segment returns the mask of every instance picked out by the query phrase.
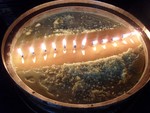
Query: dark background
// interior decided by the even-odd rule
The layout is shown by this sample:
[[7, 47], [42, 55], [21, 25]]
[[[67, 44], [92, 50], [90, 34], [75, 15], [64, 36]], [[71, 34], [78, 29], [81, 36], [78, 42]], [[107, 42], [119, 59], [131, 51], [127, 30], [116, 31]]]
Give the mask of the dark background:
[[[33, 111], [23, 102], [15, 88], [14, 83], [10, 78], [3, 66], [2, 61], [0, 58], [0, 113], [33, 113]], [[29, 9], [33, 7], [42, 3], [50, 1], [51, 0], [0, 0], [0, 43], [2, 43], [3, 36], [7, 29], [14, 20], [20, 15]], [[110, 3], [124, 9], [132, 14], [136, 17], [150, 30], [150, 1], [148, 0], [100, 0], [104, 2]], [[137, 93], [128, 101], [128, 105], [127, 105], [123, 107], [122, 108], [119, 113], [150, 113], [150, 81], [144, 88]], [[114, 111], [108, 111], [108, 113], [114, 113]]]

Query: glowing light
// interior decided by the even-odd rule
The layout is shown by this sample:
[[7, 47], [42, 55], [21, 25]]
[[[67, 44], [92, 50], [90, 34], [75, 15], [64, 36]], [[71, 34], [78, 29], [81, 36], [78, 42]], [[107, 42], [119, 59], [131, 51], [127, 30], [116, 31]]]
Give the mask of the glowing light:
[[76, 40], [73, 40], [73, 47], [76, 48]]
[[17, 50], [19, 55], [21, 56], [21, 61], [23, 65], [25, 61], [24, 60], [24, 56], [22, 51], [21, 48], [18, 48]]
[[22, 51], [21, 48], [18, 48], [17, 50], [19, 55], [22, 57], [24, 56]]
[[118, 37], [114, 37], [113, 36], [112, 41], [117, 41], [121, 39]]
[[106, 45], [102, 45], [102, 48], [105, 49], [106, 49]]
[[95, 52], [97, 48], [96, 47], [97, 43], [98, 45], [98, 40], [94, 40], [92, 43], [93, 47], [93, 49]]
[[56, 52], [56, 46], [55, 42], [52, 42], [52, 47]]
[[85, 56], [85, 50], [81, 50], [83, 56], [84, 54]]
[[108, 39], [102, 39], [102, 44], [104, 44], [108, 42]]
[[94, 40], [92, 43], [94, 47], [95, 46], [98, 44], [98, 40]]
[[46, 48], [46, 46], [43, 42], [41, 45], [42, 50], [45, 52], [47, 51]]
[[32, 47], [30, 47], [29, 50], [33, 55], [34, 53], [34, 48]]
[[66, 43], [67, 45], [66, 39], [63, 39], [62, 44], [63, 42], [63, 47], [66, 48]]
[[85, 37], [82, 41], [82, 48], [84, 48], [86, 44], [87, 39]]
[[115, 47], [117, 47], [117, 43], [115, 41], [112, 45]]
[[67, 45], [66, 39], [62, 39], [64, 40], [62, 41], [64, 50], [63, 51], [64, 55], [67, 51], [66, 50], [66, 43]]
[[122, 43], [126, 44], [128, 43], [124, 40], [123, 39]]

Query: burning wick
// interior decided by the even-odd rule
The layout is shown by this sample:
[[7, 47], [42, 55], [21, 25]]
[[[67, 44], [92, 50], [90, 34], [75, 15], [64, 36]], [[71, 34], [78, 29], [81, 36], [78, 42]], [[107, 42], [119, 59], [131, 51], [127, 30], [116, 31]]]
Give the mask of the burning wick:
[[92, 43], [93, 47], [93, 49], [95, 52], [97, 48], [96, 47], [97, 43], [98, 45], [98, 40], [94, 40]]
[[53, 57], [55, 58], [57, 54], [56, 53], [56, 45], [53, 41], [52, 43], [52, 48], [54, 49], [54, 53]]
[[36, 61], [36, 57], [33, 55], [35, 54], [34, 49], [35, 48], [31, 47], [29, 49], [33, 56], [33, 59], [32, 60], [34, 64]]
[[48, 51], [46, 50], [46, 46], [43, 42], [41, 46], [41, 47], [44, 52]]
[[17, 50], [19, 55], [21, 56], [21, 59], [23, 65], [24, 63], [24, 56], [22, 51], [21, 48], [17, 48], [19, 49]]
[[81, 49], [82, 55], [85, 55], [85, 51], [84, 48], [86, 44], [86, 39], [85, 37], [82, 41], [82, 51]]
[[67, 44], [66, 39], [63, 39], [62, 44], [63, 42], [63, 49], [64, 47], [63, 53], [64, 53], [68, 52], [66, 50], [66, 42]]
[[43, 42], [41, 46], [41, 47], [45, 54], [44, 56], [44, 60], [48, 59], [47, 58], [47, 53], [46, 55], [47, 49], [46, 51], [46, 46]]
[[77, 52], [76, 51], [76, 40], [73, 40], [73, 46], [74, 50], [73, 48], [73, 53]]

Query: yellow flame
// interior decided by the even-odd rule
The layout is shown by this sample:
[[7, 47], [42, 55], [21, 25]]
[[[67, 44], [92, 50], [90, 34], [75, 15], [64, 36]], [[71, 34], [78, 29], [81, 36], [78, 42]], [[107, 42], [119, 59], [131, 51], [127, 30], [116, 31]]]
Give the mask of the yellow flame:
[[41, 45], [42, 50], [45, 51], [46, 51], [46, 46], [43, 42]]

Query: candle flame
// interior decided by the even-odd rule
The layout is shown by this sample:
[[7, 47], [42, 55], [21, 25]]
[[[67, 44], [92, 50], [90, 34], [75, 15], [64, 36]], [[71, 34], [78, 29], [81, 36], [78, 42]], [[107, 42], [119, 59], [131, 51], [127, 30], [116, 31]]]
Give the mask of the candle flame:
[[19, 55], [22, 57], [23, 57], [23, 53], [21, 49], [22, 48], [18, 48], [17, 50]]
[[66, 48], [66, 43], [67, 45], [66, 39], [63, 39], [62, 44], [63, 42], [63, 47]]
[[46, 52], [46, 46], [43, 42], [41, 46], [41, 47], [44, 52]]
[[93, 49], [95, 52], [97, 48], [96, 47], [97, 43], [98, 45], [98, 40], [94, 40], [92, 43], [94, 47], [93, 48]]
[[94, 47], [95, 46], [98, 44], [98, 40], [94, 40], [92, 43]]
[[104, 44], [108, 42], [108, 39], [104, 38], [106, 39], [102, 39], [102, 44]]
[[121, 39], [118, 37], [114, 37], [113, 36], [112, 41], [117, 41]]
[[52, 47], [56, 52], [56, 46], [55, 42], [52, 42]]
[[82, 52], [82, 55], [85, 55], [85, 50], [80, 51]]
[[85, 37], [82, 41], [82, 45], [83, 49], [86, 44], [87, 39]]
[[73, 40], [73, 47], [76, 48], [76, 40]]
[[30, 47], [29, 50], [33, 55], [34, 53], [34, 48], [32, 47]]

